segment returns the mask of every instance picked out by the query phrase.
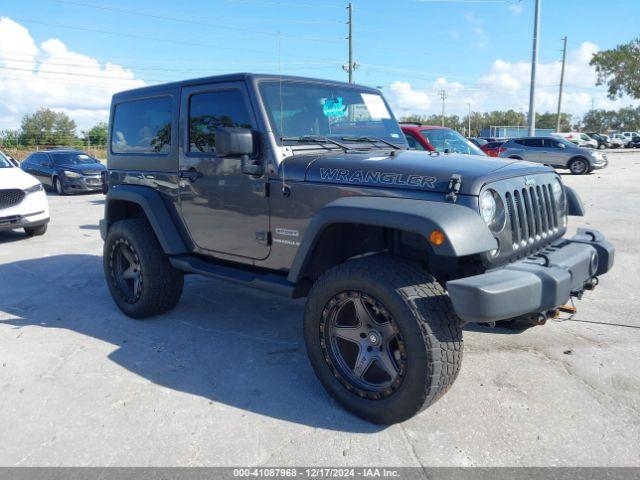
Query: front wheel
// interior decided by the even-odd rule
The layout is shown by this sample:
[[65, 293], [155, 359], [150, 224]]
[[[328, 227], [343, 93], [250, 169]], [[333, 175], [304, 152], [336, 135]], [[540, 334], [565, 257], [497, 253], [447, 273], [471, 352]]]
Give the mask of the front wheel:
[[173, 308], [178, 302], [182, 294], [184, 278], [183, 273], [173, 268], [161, 247], [149, 223], [144, 219], [128, 219], [116, 222], [109, 230], [104, 246], [103, 261], [104, 272], [111, 295], [118, 306], [127, 316], [139, 319], [163, 313]]
[[572, 174], [577, 175], [582, 175], [588, 173], [590, 168], [589, 164], [586, 160], [581, 158], [577, 158], [570, 161], [568, 166]]
[[53, 181], [54, 188], [57, 194], [61, 196], [66, 195], [66, 190], [61, 180], [57, 177], [55, 177]]
[[325, 389], [347, 410], [374, 423], [391, 424], [408, 419], [440, 398], [451, 387], [457, 376], [462, 362], [462, 339], [461, 324], [454, 312], [446, 292], [437, 282], [416, 263], [391, 257], [375, 256], [346, 262], [329, 270], [317, 280], [309, 295], [305, 311], [304, 334], [307, 352], [315, 372]]

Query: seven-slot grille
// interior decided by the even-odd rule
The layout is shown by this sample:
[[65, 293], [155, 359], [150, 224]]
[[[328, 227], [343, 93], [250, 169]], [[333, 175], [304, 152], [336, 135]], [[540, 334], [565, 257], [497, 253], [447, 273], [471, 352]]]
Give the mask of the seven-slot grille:
[[554, 198], [551, 184], [535, 185], [507, 192], [505, 196], [510, 223], [514, 250], [525, 247], [553, 235], [558, 231], [558, 213]]
[[0, 210], [11, 207], [18, 204], [23, 200], [26, 195], [24, 191], [17, 189], [5, 189], [0, 191]]

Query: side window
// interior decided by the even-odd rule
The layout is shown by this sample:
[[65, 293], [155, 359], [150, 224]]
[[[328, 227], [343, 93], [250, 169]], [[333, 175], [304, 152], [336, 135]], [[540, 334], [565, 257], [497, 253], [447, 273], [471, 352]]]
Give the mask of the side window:
[[215, 128], [220, 127], [233, 127], [252, 128], [250, 114], [240, 89], [231, 89], [212, 92], [193, 94], [189, 100], [189, 151], [199, 153], [215, 153]]
[[136, 154], [168, 154], [171, 147], [171, 113], [172, 99], [168, 96], [140, 100], [127, 102], [116, 105], [114, 113], [113, 130], [111, 141], [111, 149], [113, 153]]
[[526, 139], [525, 141], [525, 145], [529, 147], [538, 148], [539, 148], [543, 147], [543, 143], [542, 139]]
[[556, 140], [548, 138], [543, 140], [545, 148], [559, 148], [559, 146], [560, 142]]
[[420, 150], [424, 150], [424, 147], [410, 134], [405, 134], [406, 139], [410, 149]]
[[516, 139], [515, 141], [514, 139], [514, 143], [516, 143], [516, 144], [524, 146], [527, 145], [525, 140], [520, 139]]

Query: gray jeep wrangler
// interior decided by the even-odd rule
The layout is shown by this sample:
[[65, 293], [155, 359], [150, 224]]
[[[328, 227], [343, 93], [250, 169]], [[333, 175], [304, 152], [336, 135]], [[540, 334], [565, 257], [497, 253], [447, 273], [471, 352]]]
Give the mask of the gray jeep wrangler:
[[515, 160], [409, 151], [400, 127], [379, 90], [339, 82], [267, 75], [235, 74], [147, 87], [116, 94], [112, 101], [109, 132], [108, 191], [101, 231], [104, 242], [104, 272], [111, 293], [120, 310], [136, 319], [165, 313], [177, 304], [182, 292], [184, 274], [197, 273], [295, 298], [305, 296], [304, 336], [310, 361], [321, 383], [346, 409], [370, 421], [386, 424], [403, 421], [435, 402], [454, 383], [462, 361], [462, 326], [465, 322], [500, 323], [521, 328], [543, 323], [572, 298], [594, 288], [598, 278], [613, 266], [614, 249], [597, 230], [581, 230], [573, 238], [564, 238], [568, 215], [583, 215], [583, 207], [576, 193], [549, 167]]

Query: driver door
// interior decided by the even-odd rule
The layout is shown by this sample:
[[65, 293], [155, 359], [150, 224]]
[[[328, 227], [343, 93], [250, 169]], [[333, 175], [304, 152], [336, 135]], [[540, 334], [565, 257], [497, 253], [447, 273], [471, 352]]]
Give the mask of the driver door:
[[[265, 259], [269, 253], [269, 207], [265, 192], [265, 178], [246, 174], [241, 172], [241, 158], [217, 155], [215, 145], [215, 130], [219, 127], [241, 127], [256, 130], [256, 122], [244, 84], [239, 82], [183, 87], [181, 98], [181, 125], [182, 147], [180, 151], [180, 198], [182, 215], [190, 235], [197, 247], [203, 250], [254, 259]], [[254, 159], [265, 162], [265, 157], [262, 152], [257, 152]]]

